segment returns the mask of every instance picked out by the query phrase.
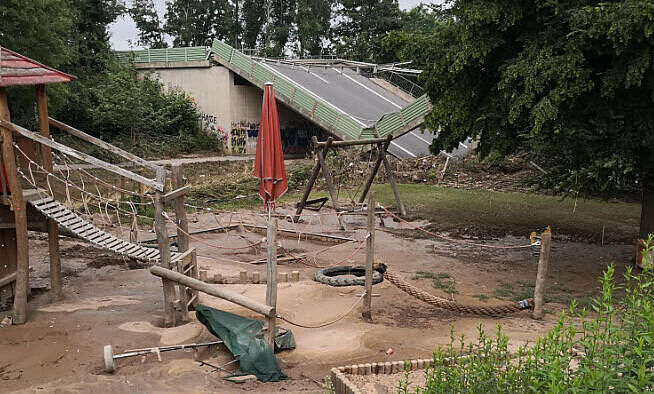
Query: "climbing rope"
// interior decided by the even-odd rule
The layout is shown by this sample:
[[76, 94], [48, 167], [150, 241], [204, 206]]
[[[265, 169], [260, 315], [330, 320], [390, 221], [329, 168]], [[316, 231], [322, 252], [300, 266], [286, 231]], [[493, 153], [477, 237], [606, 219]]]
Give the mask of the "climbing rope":
[[480, 315], [489, 315], [489, 316], [515, 313], [527, 309], [533, 308], [533, 299], [528, 299], [496, 306], [480, 306], [466, 305], [435, 296], [417, 288], [402, 279], [396, 274], [387, 270], [385, 265], [380, 264], [378, 271], [383, 273], [384, 278], [406, 293], [422, 301], [439, 308], [461, 313]]

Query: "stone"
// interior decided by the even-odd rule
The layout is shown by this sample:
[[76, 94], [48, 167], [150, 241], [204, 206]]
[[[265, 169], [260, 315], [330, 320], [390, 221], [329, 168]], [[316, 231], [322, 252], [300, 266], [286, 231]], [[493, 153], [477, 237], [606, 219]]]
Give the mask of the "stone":
[[260, 273], [258, 272], [253, 272], [252, 275], [252, 283], [258, 284], [260, 281]]
[[242, 376], [235, 376], [226, 378], [224, 379], [234, 383], [238, 383], [240, 384], [250, 382], [257, 381], [257, 377], [254, 375], [244, 375]]

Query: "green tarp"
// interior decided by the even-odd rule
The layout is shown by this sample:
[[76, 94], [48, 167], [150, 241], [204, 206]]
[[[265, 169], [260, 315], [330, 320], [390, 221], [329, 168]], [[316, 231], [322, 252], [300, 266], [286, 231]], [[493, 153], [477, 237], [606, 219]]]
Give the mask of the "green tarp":
[[[251, 319], [198, 304], [196, 308], [196, 318], [214, 335], [221, 339], [229, 350], [239, 362], [242, 373], [255, 375], [260, 380], [264, 382], [283, 380], [287, 378], [281, 371], [273, 352], [263, 338], [263, 321]], [[294, 341], [291, 333], [291, 339], [294, 347]], [[285, 335], [291, 332], [287, 331]]]

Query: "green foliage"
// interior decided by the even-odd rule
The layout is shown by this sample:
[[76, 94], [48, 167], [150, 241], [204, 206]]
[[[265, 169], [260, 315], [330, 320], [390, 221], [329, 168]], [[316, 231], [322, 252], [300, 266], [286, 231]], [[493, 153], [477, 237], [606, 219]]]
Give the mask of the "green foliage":
[[480, 137], [480, 152], [484, 155], [494, 150], [504, 155], [519, 149], [530, 150], [549, 168], [543, 184], [565, 193], [580, 191], [595, 195], [608, 195], [637, 187], [636, 182], [654, 173], [654, 134], [651, 129], [654, 122], [654, 61], [651, 55], [654, 49], [653, 30], [654, 0], [609, 1], [601, 3], [586, 1], [563, 2], [553, 1], [521, 2], [456, 0], [439, 10], [436, 16], [441, 22], [435, 31], [426, 35], [405, 36], [394, 40], [395, 52], [425, 66], [422, 78], [435, 109], [427, 118], [427, 126], [441, 129], [441, 134], [432, 147], [434, 152], [454, 147], [467, 136]]
[[[75, 22], [75, 11], [69, 5], [67, 0], [2, 0], [0, 4], [0, 45], [55, 68], [74, 62], [77, 58], [77, 53], [71, 50], [69, 46], [70, 34]], [[15, 122], [33, 126], [35, 96], [33, 87], [22, 87], [7, 90], [12, 118]], [[49, 98], [50, 106], [54, 108], [61, 106], [64, 100], [62, 96], [66, 94], [67, 87], [60, 85], [49, 89]]]
[[130, 15], [134, 21], [137, 27], [139, 37], [138, 44], [150, 48], [166, 48], [167, 44], [164, 39], [163, 26], [158, 14], [153, 0], [133, 0], [132, 6], [129, 10]]
[[426, 278], [433, 280], [433, 287], [441, 290], [449, 294], [457, 294], [458, 292], [456, 289], [454, 280], [450, 274], [445, 272], [436, 273], [432, 272], [419, 271], [411, 278], [415, 280]]
[[296, 18], [297, 30], [297, 39], [299, 46], [297, 52], [300, 56], [315, 55], [319, 55], [327, 49], [328, 43], [330, 36], [330, 25], [332, 14], [332, 1], [312, 0], [297, 0], [297, 14]]
[[296, 7], [297, 3], [296, 0], [276, 0], [271, 2], [267, 5], [268, 17], [268, 22], [265, 26], [264, 31], [266, 41], [265, 44], [265, 55], [272, 57], [282, 57], [287, 44], [292, 36], [293, 30], [291, 26], [295, 19]]
[[132, 150], [148, 156], [154, 154], [165, 152], [173, 154], [199, 148], [210, 149], [216, 147], [217, 139], [205, 137], [200, 128], [199, 114], [195, 105], [183, 91], [174, 89], [164, 90], [163, 85], [153, 76], [138, 76], [133, 68], [118, 67], [108, 74], [106, 84], [90, 89], [97, 103], [90, 111], [93, 131], [107, 139], [115, 141], [121, 141]]
[[266, 18], [265, 0], [244, 0], [242, 8], [242, 20], [243, 24], [242, 45], [246, 48], [253, 49], [257, 48], [262, 31]]
[[233, 37], [235, 22], [234, 9], [228, 0], [170, 0], [167, 4], [164, 30], [173, 37], [173, 46], [200, 46], [209, 45], [215, 39], [227, 40]]
[[[604, 273], [600, 281], [602, 293], [593, 303], [591, 315], [586, 309], [578, 310], [574, 301], [568, 313], [563, 312], [555, 326], [532, 346], [519, 347], [517, 354], [509, 353], [508, 341], [499, 324], [495, 337], [488, 336], [480, 325], [477, 341], [466, 345], [463, 335], [456, 341], [452, 327], [449, 346], [437, 350], [434, 354], [434, 363], [425, 370], [426, 380], [425, 386], [415, 389], [415, 393], [508, 392], [522, 393], [559, 392], [641, 392], [654, 390], [654, 274], [649, 269], [640, 274], [633, 273], [629, 268], [625, 274], [624, 297], [617, 301], [614, 296], [617, 287], [614, 280], [614, 269], [611, 265]], [[400, 382], [401, 392], [408, 392], [408, 387]]]
[[338, 15], [338, 23], [334, 30], [337, 37], [336, 48], [342, 56], [355, 60], [383, 63], [393, 60], [393, 54], [386, 51], [381, 42], [389, 32], [400, 28], [400, 12], [397, 0], [340, 0]]

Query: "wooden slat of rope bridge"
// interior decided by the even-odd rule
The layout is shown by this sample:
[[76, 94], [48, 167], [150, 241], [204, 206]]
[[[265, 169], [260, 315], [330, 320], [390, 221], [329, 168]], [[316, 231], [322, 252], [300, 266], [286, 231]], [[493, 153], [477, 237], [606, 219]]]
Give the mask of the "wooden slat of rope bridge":
[[[60, 202], [50, 197], [39, 199], [26, 201], [37, 210], [47, 217], [53, 220], [61, 227], [100, 248], [108, 250], [118, 254], [130, 257], [138, 260], [156, 262], [160, 261], [160, 254], [159, 250], [124, 241], [115, 236], [104, 231], [96, 227], [75, 213]], [[181, 254], [173, 252], [171, 256], [173, 260]]]

